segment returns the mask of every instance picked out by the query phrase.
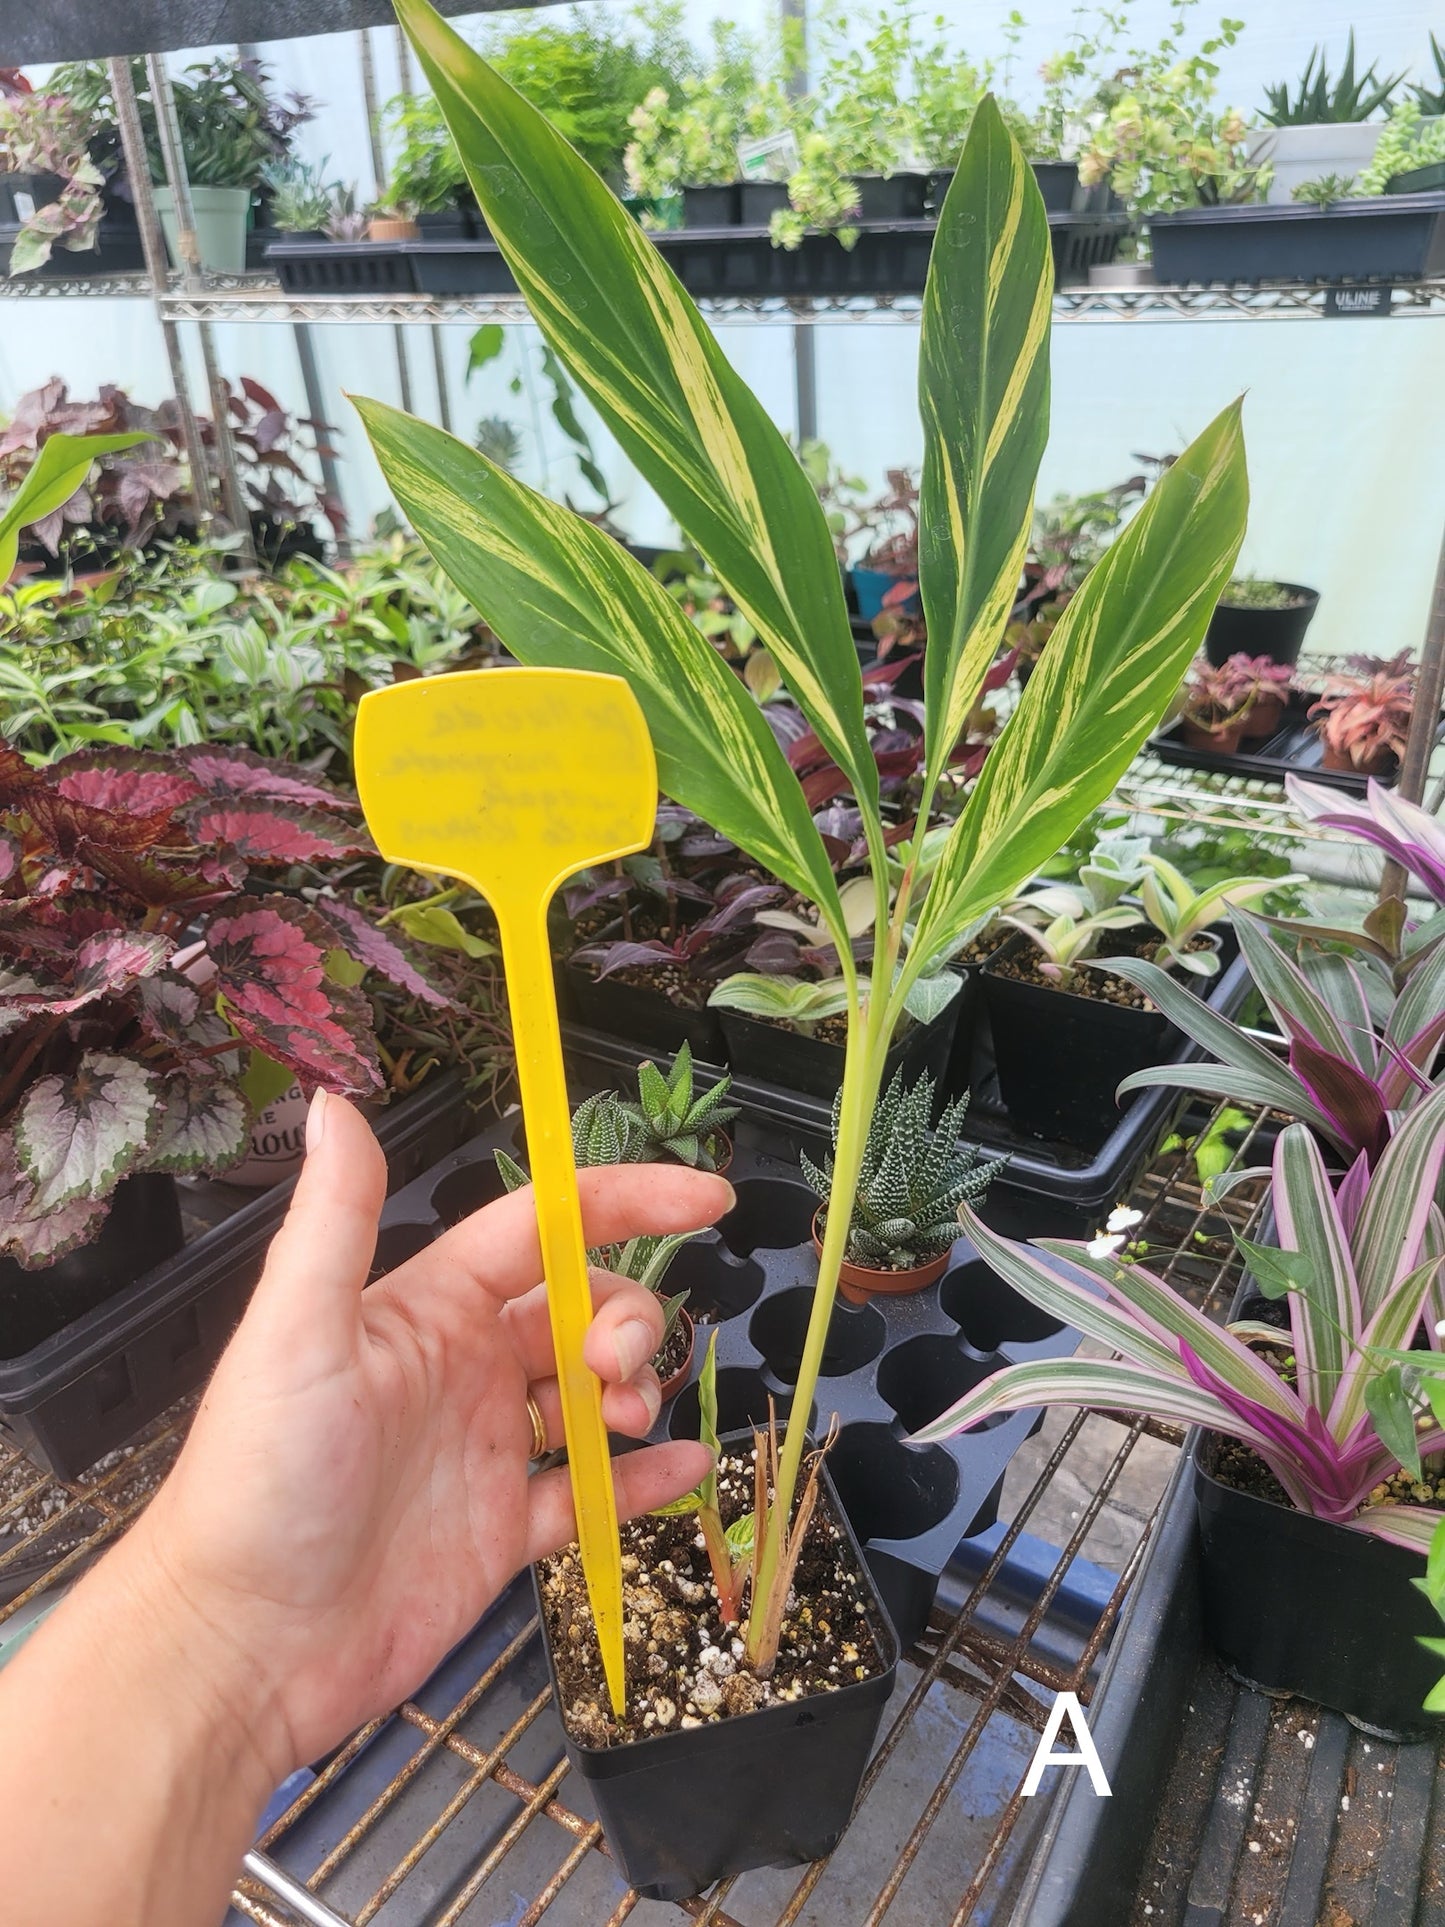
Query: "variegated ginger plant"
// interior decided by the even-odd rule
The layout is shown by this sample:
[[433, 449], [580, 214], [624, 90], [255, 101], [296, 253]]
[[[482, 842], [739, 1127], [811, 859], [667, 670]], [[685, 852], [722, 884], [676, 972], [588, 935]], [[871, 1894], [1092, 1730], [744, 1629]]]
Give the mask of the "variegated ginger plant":
[[[543, 335], [757, 634], [818, 737], [848, 779], [862, 817], [877, 905], [871, 972], [856, 970], [831, 867], [802, 791], [750, 693], [657, 582], [605, 533], [526, 487], [451, 435], [371, 401], [358, 404], [389, 483], [424, 542], [522, 662], [616, 672], [633, 686], [653, 735], [662, 786], [815, 905], [835, 941], [847, 994], [848, 1037], [830, 1213], [794, 1409], [807, 1414], [816, 1388], [859, 1169], [889, 1043], [915, 981], [975, 919], [1009, 897], [1107, 795], [1173, 696], [1235, 562], [1245, 526], [1247, 488], [1238, 403], [1226, 408], [1170, 468], [1073, 599], [923, 887], [910, 864], [890, 902], [888, 858], [859, 670], [826, 514], [792, 448], [730, 363], [655, 245], [557, 131], [421, 0], [397, 0], [397, 12], [444, 113], [487, 221]], [[920, 509], [920, 587], [927, 620], [925, 761], [918, 821], [926, 826], [953, 747], [999, 651], [1029, 543], [1036, 475], [1047, 434], [1052, 277], [1048, 221], [1029, 166], [991, 99], [981, 104], [939, 220], [923, 307], [919, 359], [925, 452]], [[771, 1509], [757, 1531], [748, 1660], [761, 1673], [771, 1668], [769, 1596], [787, 1578], [789, 1527], [805, 1445], [803, 1425], [788, 1429]]]

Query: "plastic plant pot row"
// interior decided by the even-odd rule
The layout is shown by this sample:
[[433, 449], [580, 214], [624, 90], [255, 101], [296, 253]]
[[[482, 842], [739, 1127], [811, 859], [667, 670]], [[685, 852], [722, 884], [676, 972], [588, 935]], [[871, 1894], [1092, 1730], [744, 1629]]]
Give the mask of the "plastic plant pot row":
[[1309, 724], [1307, 712], [1314, 698], [1295, 693], [1288, 700], [1280, 727], [1273, 735], [1247, 749], [1221, 755], [1185, 743], [1181, 724], [1176, 724], [1152, 737], [1149, 744], [1150, 751], [1166, 764], [1209, 772], [1281, 782], [1291, 772], [1307, 776], [1309, 780], [1355, 795], [1365, 795], [1368, 778], [1363, 772], [1331, 770], [1323, 767], [1323, 744], [1318, 731]]
[[[1130, 1098], [1100, 1145], [1093, 1151], [1028, 1135], [1015, 1128], [999, 1101], [986, 1022], [974, 1019], [977, 985], [970, 970], [957, 1002], [956, 1039], [940, 1093], [973, 1092], [964, 1135], [989, 1155], [1008, 1159], [992, 1183], [981, 1210], [985, 1221], [1008, 1236], [1086, 1238], [1097, 1232], [1110, 1210], [1127, 1197], [1135, 1179], [1184, 1106], [1183, 1093], [1164, 1088], [1143, 1091]], [[832, 1100], [774, 1082], [735, 1074], [732, 1093], [756, 1122], [787, 1133], [815, 1152], [826, 1144]], [[591, 1084], [618, 1085], [645, 1056], [660, 1062], [672, 1053], [666, 1046], [565, 1022], [564, 1031], [570, 1066]], [[1234, 950], [1231, 931], [1225, 966], [1203, 991], [1208, 1005], [1221, 1014], [1232, 1017], [1243, 1005], [1250, 983], [1246, 966]], [[1197, 1060], [1203, 1053], [1182, 1037], [1167, 1056], [1177, 1062]]]
[[[767, 227], [730, 226], [662, 231], [652, 237], [689, 292], [700, 298], [800, 298], [922, 293], [936, 224], [931, 219], [902, 219], [862, 224], [856, 245], [848, 250], [830, 233], [809, 233], [796, 251], [773, 246]], [[297, 294], [427, 294], [440, 297], [516, 293], [515, 281], [495, 242], [483, 241], [337, 242], [295, 239], [272, 244], [266, 256], [286, 292]], [[1087, 282], [1089, 267], [1113, 260], [1127, 224], [1123, 216], [1107, 212], [1076, 214], [1049, 214], [1056, 278], [1062, 284]]]
[[[911, 1445], [908, 1437], [1003, 1364], [1071, 1354], [1079, 1339], [1016, 1295], [960, 1237], [940, 1284], [920, 1294], [835, 1309], [810, 1428], [821, 1437], [835, 1416], [840, 1430], [828, 1460], [831, 1476], [904, 1647], [910, 1645], [925, 1625], [940, 1573], [960, 1540], [994, 1524], [1003, 1477], [1014, 1454], [1038, 1424], [1037, 1413], [1011, 1414], [941, 1445]], [[809, 1230], [817, 1199], [800, 1178], [790, 1134], [743, 1116], [729, 1173], [739, 1201], [727, 1219], [680, 1250], [666, 1277], [670, 1293], [686, 1289], [699, 1336], [688, 1381], [659, 1416], [656, 1438], [697, 1437], [699, 1422], [697, 1383], [712, 1330], [717, 1334], [718, 1433], [767, 1422], [770, 1397], [780, 1416], [789, 1418], [818, 1265]], [[489, 1128], [389, 1199], [377, 1242], [376, 1276], [425, 1249], [444, 1229], [504, 1192], [493, 1152], [519, 1152], [519, 1120], [512, 1117]]]
[[[0, 1441], [17, 1446], [39, 1465], [62, 1478], [75, 1478], [105, 1453], [113, 1451], [208, 1377], [248, 1301], [272, 1238], [288, 1207], [294, 1179], [259, 1193], [117, 1294], [19, 1355], [0, 1359]], [[404, 1184], [459, 1140], [471, 1117], [458, 1076], [441, 1077], [383, 1111], [374, 1122], [393, 1186]]]

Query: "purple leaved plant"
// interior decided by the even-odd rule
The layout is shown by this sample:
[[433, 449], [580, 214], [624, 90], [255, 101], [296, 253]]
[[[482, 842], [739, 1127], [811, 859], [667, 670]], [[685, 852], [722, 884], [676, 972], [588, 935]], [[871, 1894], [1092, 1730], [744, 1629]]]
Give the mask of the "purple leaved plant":
[[96, 1234], [117, 1184], [131, 1172], [217, 1173], [237, 1163], [247, 1151], [253, 1111], [242, 1082], [255, 1050], [310, 1087], [366, 1095], [382, 1085], [370, 1003], [357, 978], [369, 969], [423, 1003], [448, 1006], [407, 944], [355, 906], [332, 897], [312, 867], [371, 853], [355, 801], [299, 770], [238, 751], [202, 748], [171, 755], [117, 748], [83, 751], [37, 769], [11, 749], [0, 749], [0, 1249], [30, 1267], [48, 1263]]
[[673, 964], [687, 976], [706, 982], [721, 976], [734, 966], [753, 935], [753, 920], [759, 910], [782, 899], [784, 893], [778, 885], [761, 883], [749, 873], [733, 873], [721, 882], [711, 896], [712, 906], [704, 916], [678, 932], [669, 939], [617, 940], [586, 944], [573, 953], [576, 962], [589, 967], [600, 980], [621, 969]]
[[1197, 1426], [1243, 1443], [1269, 1468], [1297, 1510], [1424, 1551], [1443, 1514], [1434, 1508], [1397, 1503], [1381, 1489], [1403, 1469], [1419, 1480], [1423, 1463], [1445, 1454], [1445, 1378], [1438, 1352], [1413, 1348], [1445, 1253], [1445, 1223], [1434, 1200], [1445, 1161], [1445, 1088], [1421, 1102], [1390, 1141], [1371, 1173], [1359, 1158], [1335, 1193], [1310, 1130], [1296, 1123], [1282, 1131], [1274, 1155], [1272, 1192], [1280, 1250], [1245, 1248], [1263, 1292], [1288, 1300], [1289, 1332], [1249, 1321], [1223, 1330], [1150, 1271], [1084, 1245], [1044, 1239], [1024, 1246], [995, 1235], [965, 1205], [959, 1215], [986, 1263], [1030, 1302], [1108, 1348], [1108, 1359], [1073, 1358], [1010, 1366], [990, 1377], [916, 1435], [920, 1441], [948, 1438], [999, 1413], [1036, 1406], [1100, 1408]]
[[1344, 831], [1376, 846], [1417, 880], [1438, 907], [1445, 908], [1445, 827], [1429, 812], [1369, 778], [1365, 802], [1290, 775], [1286, 777], [1286, 790], [1301, 814], [1322, 827]]

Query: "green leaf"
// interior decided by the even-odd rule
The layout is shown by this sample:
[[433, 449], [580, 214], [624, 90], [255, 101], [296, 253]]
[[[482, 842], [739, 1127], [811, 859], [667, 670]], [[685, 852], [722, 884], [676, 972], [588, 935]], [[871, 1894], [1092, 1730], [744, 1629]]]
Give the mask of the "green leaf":
[[487, 222], [540, 328], [618, 441], [761, 636], [820, 739], [847, 775], [864, 809], [876, 815], [877, 775], [864, 726], [861, 675], [849, 628], [834, 545], [816, 492], [786, 439], [736, 371], [660, 253], [597, 175], [544, 117], [502, 79], [424, 0], [398, 0], [397, 13], [433, 89]]
[[479, 326], [470, 337], [466, 376], [468, 380], [487, 365], [501, 353], [505, 342], [505, 333], [501, 324], [492, 323]]
[[929, 1024], [952, 1002], [963, 988], [963, 978], [952, 971], [946, 969], [939, 972], [918, 977], [908, 990], [904, 1005], [905, 1010], [918, 1024]]
[[644, 709], [664, 791], [705, 819], [783, 881], [822, 906], [839, 926], [842, 915], [831, 865], [796, 778], [752, 699], [663, 588], [610, 537], [571, 511], [532, 491], [454, 437], [374, 401], [356, 402], [388, 481], [409, 519], [438, 561], [511, 651], [527, 663], [605, 671], [626, 676]]
[[1176, 691], [1234, 563], [1244, 532], [1248, 493], [1238, 402], [1223, 411], [1161, 478], [1146, 502], [1071, 599], [1017, 707], [987, 760], [944, 852], [925, 902], [909, 964], [945, 951], [955, 932], [984, 911], [1007, 899], [1109, 794]]
[[1310, 1258], [1303, 1252], [1281, 1250], [1259, 1244], [1236, 1233], [1234, 1242], [1248, 1262], [1252, 1277], [1265, 1297], [1272, 1300], [1281, 1299], [1291, 1292], [1307, 1295], [1318, 1286], [1316, 1268]]
[[239, 1086], [254, 1114], [258, 1116], [288, 1091], [297, 1080], [294, 1069], [280, 1064], [257, 1049], [251, 1048], [246, 1053], [248, 1061]]
[[1034, 482], [1048, 433], [1049, 345], [1053, 277], [1048, 222], [1033, 172], [991, 96], [977, 110], [938, 222], [924, 296], [919, 356], [919, 394], [925, 446], [919, 525], [920, 586], [929, 639], [924, 661], [928, 767], [937, 773], [961, 733], [1014, 606], [1031, 531]]
[[451, 910], [439, 904], [417, 904], [401, 907], [390, 914], [410, 938], [433, 947], [460, 951], [476, 961], [497, 954], [497, 947], [492, 943], [469, 932]]
[[755, 1544], [755, 1514], [750, 1510], [726, 1528], [724, 1536], [736, 1566], [753, 1556]]
[[367, 966], [353, 958], [349, 952], [338, 947], [334, 947], [326, 952], [324, 967], [325, 976], [331, 981], [347, 988], [360, 983], [366, 974]]
[[717, 1330], [715, 1326], [710, 1333], [707, 1350], [698, 1380], [699, 1408], [699, 1441], [714, 1453], [715, 1464], [698, 1489], [707, 1505], [715, 1511], [717, 1504], [717, 1482], [716, 1459], [720, 1452], [717, 1427], [716, 1362]]
[[696, 1489], [663, 1506], [649, 1510], [648, 1516], [660, 1518], [682, 1516], [698, 1512], [704, 1504], [701, 1487]]
[[1400, 1366], [1395, 1365], [1371, 1377], [1364, 1389], [1364, 1404], [1374, 1422], [1379, 1439], [1412, 1477], [1418, 1480], [1421, 1475], [1421, 1463], [1413, 1410], [1403, 1388]]
[[531, 1182], [529, 1175], [508, 1153], [501, 1149], [495, 1149], [493, 1154], [497, 1169], [509, 1194], [524, 1188]]
[[77, 437], [58, 432], [48, 437], [21, 483], [0, 515], [0, 585], [7, 581], [15, 565], [21, 531], [61, 507], [84, 482], [94, 461], [104, 454], [128, 448], [153, 438], [143, 433], [133, 433]]

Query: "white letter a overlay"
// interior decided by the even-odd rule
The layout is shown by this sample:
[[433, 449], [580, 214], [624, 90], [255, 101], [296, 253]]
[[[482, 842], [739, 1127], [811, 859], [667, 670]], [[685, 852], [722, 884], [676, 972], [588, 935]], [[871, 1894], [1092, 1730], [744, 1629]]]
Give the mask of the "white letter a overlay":
[[[1052, 1765], [1084, 1766], [1088, 1771], [1096, 1797], [1111, 1797], [1111, 1790], [1078, 1696], [1071, 1691], [1057, 1694], [1022, 1789], [1024, 1797], [1037, 1795], [1045, 1768]], [[1079, 1748], [1078, 1752], [1052, 1751], [1067, 1715]]]

